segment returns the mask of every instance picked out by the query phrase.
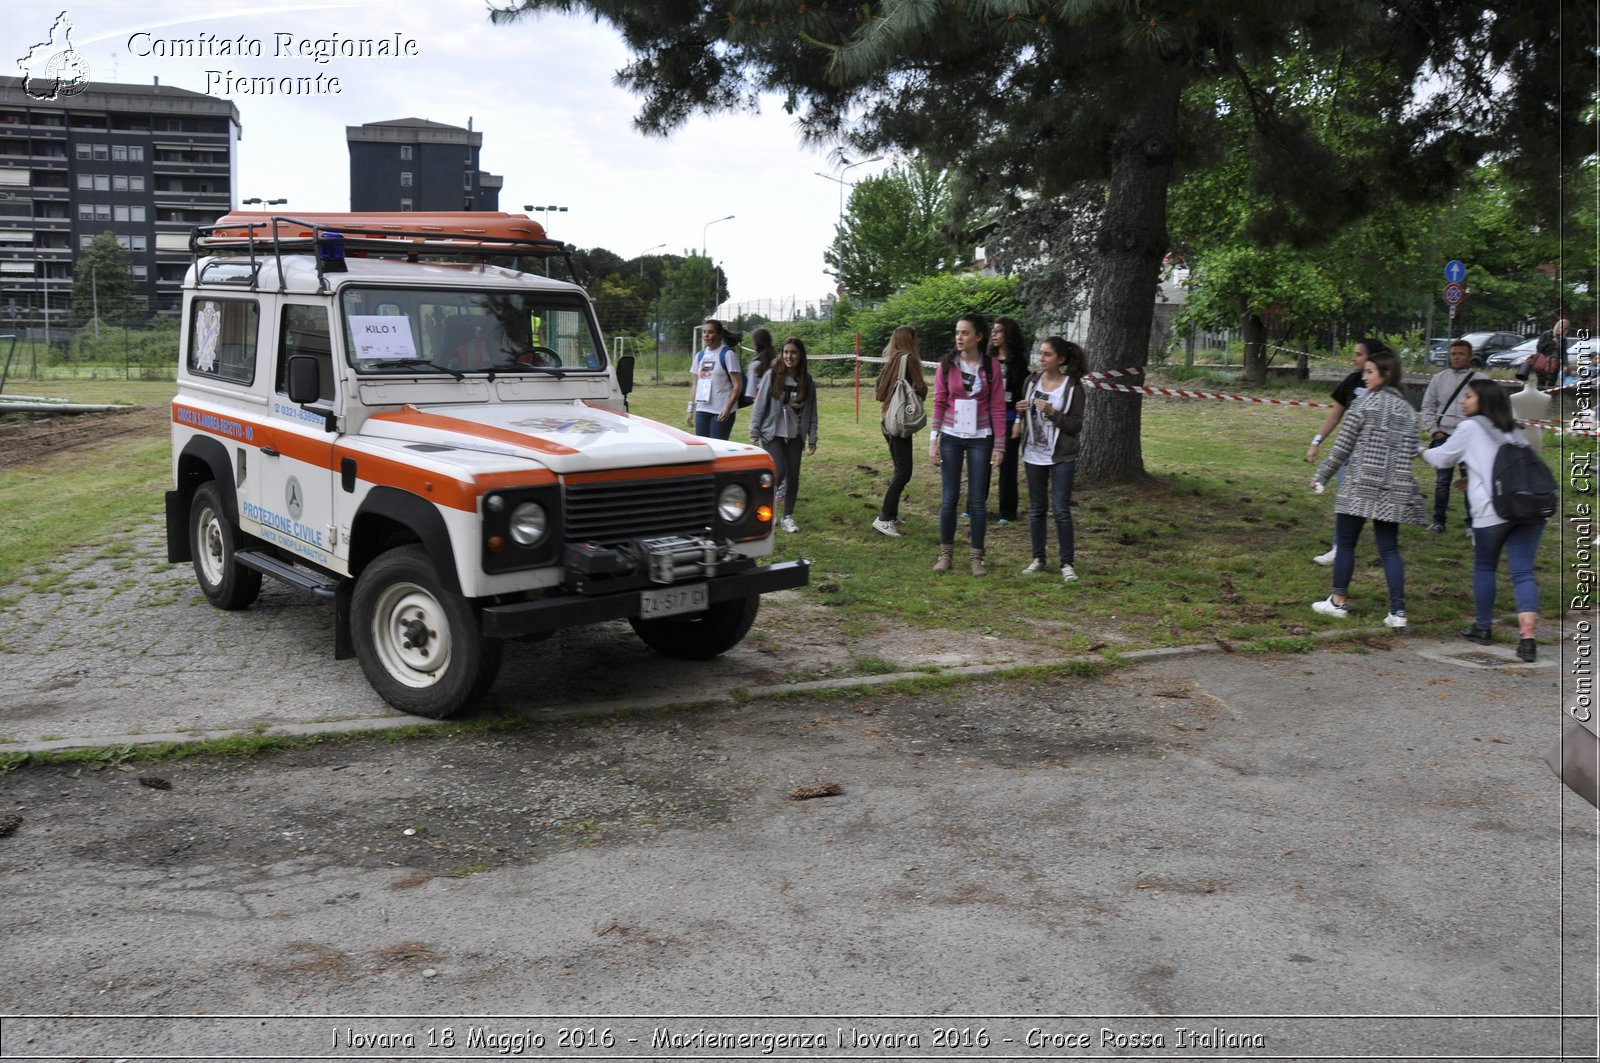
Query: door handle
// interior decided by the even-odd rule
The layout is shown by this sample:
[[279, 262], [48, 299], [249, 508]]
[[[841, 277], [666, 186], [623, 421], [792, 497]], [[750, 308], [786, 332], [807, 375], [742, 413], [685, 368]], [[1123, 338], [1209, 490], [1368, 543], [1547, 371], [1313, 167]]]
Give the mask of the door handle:
[[263, 446], [261, 449], [261, 453], [266, 456], [271, 456], [273, 457], [280, 456], [280, 451], [270, 446]]

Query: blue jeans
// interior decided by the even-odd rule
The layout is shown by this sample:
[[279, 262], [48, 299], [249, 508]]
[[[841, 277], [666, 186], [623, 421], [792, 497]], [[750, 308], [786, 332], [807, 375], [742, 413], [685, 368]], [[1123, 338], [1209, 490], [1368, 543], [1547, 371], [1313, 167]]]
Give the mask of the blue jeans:
[[1538, 607], [1538, 591], [1533, 572], [1535, 554], [1545, 526], [1545, 521], [1522, 524], [1502, 523], [1474, 529], [1473, 589], [1475, 610], [1475, 626], [1486, 629], [1492, 625], [1497, 592], [1496, 574], [1502, 549], [1506, 554], [1518, 613], [1536, 612]]
[[1047, 466], [1024, 463], [1029, 496], [1028, 518], [1033, 557], [1042, 561], [1047, 560], [1047, 536], [1045, 516], [1047, 503], [1055, 522], [1060, 552], [1060, 565], [1066, 565], [1074, 563], [1074, 530], [1071, 514], [1072, 491], [1075, 467], [1075, 461], [1062, 461]]
[[[1436, 474], [1432, 520], [1441, 526], [1445, 526], [1450, 494], [1453, 488], [1453, 481], [1457, 475], [1466, 476], [1466, 464], [1458, 464], [1457, 466], [1435, 469]], [[1470, 529], [1472, 525], [1470, 504], [1464, 491], [1462, 495], [1464, 506], [1464, 526]], [[1443, 436], [1430, 442], [1429, 449], [1439, 446], [1448, 440], [1449, 436]]]
[[725, 440], [729, 439], [737, 418], [737, 410], [725, 421], [719, 421], [717, 411], [700, 411], [695, 412], [694, 434], [701, 437]]
[[971, 540], [973, 549], [984, 550], [987, 518], [986, 508], [994, 443], [993, 437], [963, 438], [944, 433], [939, 438], [941, 465], [940, 546], [954, 544], [964, 460], [968, 467], [968, 492], [966, 508], [971, 517]]
[[[1404, 613], [1405, 570], [1404, 563], [1398, 549], [1398, 523], [1373, 520], [1373, 526], [1375, 539], [1387, 582], [1390, 613]], [[1346, 597], [1355, 566], [1355, 549], [1366, 518], [1338, 512], [1335, 524], [1335, 557], [1332, 580], [1332, 593], [1341, 597]]]

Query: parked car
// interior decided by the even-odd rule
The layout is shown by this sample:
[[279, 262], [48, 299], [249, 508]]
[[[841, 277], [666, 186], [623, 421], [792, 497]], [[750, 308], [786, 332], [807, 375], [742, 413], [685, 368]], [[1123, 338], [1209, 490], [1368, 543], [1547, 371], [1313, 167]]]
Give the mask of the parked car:
[[1512, 368], [1519, 367], [1528, 358], [1536, 353], [1538, 337], [1534, 337], [1505, 350], [1499, 351], [1489, 356], [1485, 363], [1488, 368]]
[[1431, 337], [1426, 340], [1426, 354], [1428, 361], [1438, 364], [1447, 364], [1448, 347], [1453, 340], [1449, 337]]
[[[1514, 333], [1485, 331], [1468, 333], [1459, 338], [1471, 344], [1474, 352], [1472, 364], [1477, 367], [1483, 367], [1490, 355], [1512, 348], [1523, 342], [1524, 337]], [[1448, 345], [1442, 351], [1436, 352], [1430, 349], [1429, 362], [1435, 365], [1448, 365]]]

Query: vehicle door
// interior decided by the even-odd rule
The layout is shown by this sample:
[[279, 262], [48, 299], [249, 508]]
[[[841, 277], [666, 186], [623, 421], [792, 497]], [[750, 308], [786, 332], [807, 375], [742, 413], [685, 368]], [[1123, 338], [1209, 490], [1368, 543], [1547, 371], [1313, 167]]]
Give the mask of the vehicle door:
[[[335, 531], [333, 512], [333, 444], [336, 436], [321, 411], [335, 409], [337, 380], [333, 370], [329, 309], [319, 304], [286, 303], [280, 308], [274, 366], [270, 437], [262, 442], [258, 464], [259, 488], [257, 497], [262, 538], [325, 567], [339, 569], [336, 559], [347, 554]], [[296, 355], [316, 358], [319, 371], [319, 401], [308, 410], [290, 401], [288, 394], [288, 360]]]

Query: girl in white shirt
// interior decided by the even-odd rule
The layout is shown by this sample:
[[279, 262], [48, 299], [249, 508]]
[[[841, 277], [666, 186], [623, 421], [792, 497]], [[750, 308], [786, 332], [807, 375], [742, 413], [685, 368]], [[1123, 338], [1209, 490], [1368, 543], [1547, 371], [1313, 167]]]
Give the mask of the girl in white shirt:
[[1471, 515], [1474, 551], [1473, 582], [1475, 613], [1474, 623], [1460, 632], [1462, 637], [1483, 645], [1490, 644], [1497, 590], [1496, 574], [1502, 550], [1507, 558], [1518, 614], [1519, 633], [1518, 658], [1531, 662], [1537, 659], [1536, 634], [1538, 591], [1533, 572], [1534, 558], [1546, 522], [1510, 523], [1499, 516], [1493, 507], [1492, 478], [1497, 452], [1503, 442], [1526, 442], [1516, 425], [1507, 393], [1497, 381], [1482, 379], [1469, 382], [1461, 398], [1462, 421], [1443, 444], [1420, 452], [1429, 465], [1441, 469], [1464, 463], [1467, 469], [1467, 495]]
[[1064, 582], [1076, 582], [1074, 530], [1071, 515], [1073, 479], [1085, 404], [1081, 380], [1087, 369], [1085, 354], [1080, 346], [1055, 335], [1042, 341], [1038, 355], [1042, 371], [1029, 378], [1015, 407], [1018, 417], [1020, 451], [1030, 498], [1028, 518], [1034, 560], [1024, 570], [1025, 575], [1041, 572], [1047, 567], [1047, 535], [1045, 514], [1048, 506], [1055, 523], [1060, 554], [1060, 572]]

